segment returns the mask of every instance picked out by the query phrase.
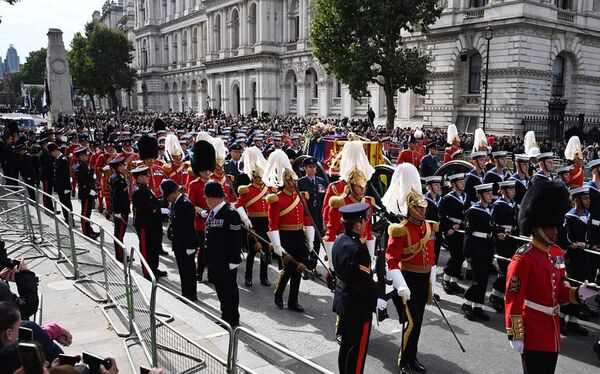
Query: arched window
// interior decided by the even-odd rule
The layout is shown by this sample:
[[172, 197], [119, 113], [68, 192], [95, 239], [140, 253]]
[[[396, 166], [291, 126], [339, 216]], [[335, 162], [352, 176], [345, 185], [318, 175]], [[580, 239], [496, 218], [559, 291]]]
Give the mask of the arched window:
[[187, 45], [188, 47], [187, 38], [187, 31], [183, 31], [182, 38], [182, 61], [185, 62], [188, 60], [187, 55]]
[[176, 12], [176, 0], [171, 0], [171, 9], [170, 7], [171, 12], [171, 16], [174, 16]]
[[485, 0], [470, 0], [470, 8], [476, 8], [485, 6], [487, 1]]
[[309, 68], [306, 72], [305, 74], [306, 84], [307, 82], [307, 87], [310, 91], [310, 97], [313, 98], [318, 98], [317, 74], [315, 70], [313, 68]]
[[145, 0], [141, 0], [139, 3], [139, 13], [138, 11], [140, 22], [140, 26], [146, 25], [145, 24], [146, 17], [145, 10]]
[[480, 93], [481, 81], [481, 55], [477, 53], [471, 56], [469, 60], [469, 81], [468, 94], [475, 94]]
[[179, 37], [177, 33], [175, 33], [172, 38], [173, 58], [173, 63], [177, 63], [178, 59], [178, 41]]
[[559, 56], [557, 56], [554, 62], [552, 70], [552, 84], [555, 85], [564, 85], [564, 69], [565, 61], [563, 57]]
[[207, 23], [205, 22], [202, 26], [202, 40], [201, 55], [202, 59], [204, 59], [206, 55], [207, 51]]
[[572, 0], [555, 0], [555, 6], [561, 9], [571, 10], [572, 8]]
[[336, 96], [337, 98], [341, 98], [342, 86], [340, 81], [336, 81]]
[[148, 63], [148, 58], [147, 41], [148, 40], [144, 39], [142, 44], [141, 59], [142, 60], [141, 63], [142, 67], [147, 67]]
[[236, 49], [240, 46], [239, 45], [240, 23], [238, 10], [234, 9], [231, 14], [231, 33], [232, 31], [231, 40], [231, 45], [232, 49]]
[[169, 63], [169, 39], [168, 35], [165, 35], [163, 39], [163, 46], [164, 50], [163, 59], [163, 64], [165, 64], [165, 65]]
[[167, 0], [162, 0], [162, 17], [164, 20], [168, 16], [167, 11]]
[[192, 33], [192, 41], [191, 39], [192, 47], [192, 58], [194, 61], [198, 59], [198, 28], [193, 28]]
[[220, 14], [215, 15], [214, 29], [214, 33], [213, 31], [214, 37], [214, 50], [216, 51], [220, 51], [221, 49], [221, 18]]
[[294, 42], [298, 41], [299, 37], [300, 26], [299, 9], [299, 5], [297, 0], [293, 0], [290, 4], [290, 9], [288, 14], [289, 32], [290, 42]]
[[248, 23], [249, 31], [249, 41], [250, 45], [252, 45], [256, 44], [257, 40], [258, 31], [257, 12], [257, 8], [256, 3], [252, 3], [250, 7]]

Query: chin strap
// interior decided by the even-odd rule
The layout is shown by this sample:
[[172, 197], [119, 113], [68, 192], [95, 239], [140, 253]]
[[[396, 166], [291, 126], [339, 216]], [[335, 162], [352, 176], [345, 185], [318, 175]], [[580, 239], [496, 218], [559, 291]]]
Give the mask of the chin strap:
[[548, 237], [541, 228], [536, 228], [536, 231], [540, 237], [544, 242], [545, 245], [549, 246], [554, 244], [555, 242], [548, 238]]

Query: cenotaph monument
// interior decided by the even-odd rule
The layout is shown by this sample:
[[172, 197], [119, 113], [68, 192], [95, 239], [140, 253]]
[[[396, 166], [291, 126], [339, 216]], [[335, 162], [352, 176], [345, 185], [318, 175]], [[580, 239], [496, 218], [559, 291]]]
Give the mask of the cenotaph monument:
[[47, 34], [48, 38], [48, 44], [46, 65], [46, 69], [48, 84], [50, 95], [50, 106], [51, 118], [54, 119], [60, 112], [64, 115], [73, 115], [73, 109], [71, 91], [71, 79], [66, 52], [62, 36], [63, 32], [59, 29], [50, 28]]

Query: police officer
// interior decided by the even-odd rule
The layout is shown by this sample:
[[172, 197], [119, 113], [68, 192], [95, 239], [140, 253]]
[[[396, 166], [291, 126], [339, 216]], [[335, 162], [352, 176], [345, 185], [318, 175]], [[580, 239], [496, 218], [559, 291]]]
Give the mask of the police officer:
[[[110, 178], [109, 182], [110, 186], [110, 201], [112, 202], [109, 206], [112, 212], [114, 223], [114, 235], [122, 244], [126, 230], [130, 208], [129, 188], [125, 174], [126, 168], [123, 157], [118, 157], [109, 162], [110, 167], [114, 170], [114, 174]], [[115, 256], [118, 261], [122, 262], [124, 256], [123, 251], [123, 247], [115, 241], [114, 245], [115, 249]]]
[[38, 187], [39, 181], [39, 165], [37, 155], [35, 157], [31, 154], [32, 150], [28, 149], [25, 144], [19, 144], [16, 148], [18, 163], [19, 161], [19, 173], [24, 183], [32, 187], [27, 189], [30, 201], [36, 201], [36, 196], [34, 187]]
[[[148, 185], [149, 176], [148, 175], [149, 169], [146, 165], [133, 170], [131, 172], [136, 182], [133, 193], [132, 198], [134, 217], [134, 225], [140, 241], [139, 247], [142, 255], [144, 257], [155, 277], [167, 276], [167, 272], [159, 270], [159, 261], [160, 245], [162, 237], [162, 229], [161, 210], [159, 201]], [[151, 278], [144, 267], [144, 276], [148, 279]]]
[[464, 261], [463, 244], [463, 234], [458, 231], [464, 229], [464, 217], [465, 211], [470, 203], [464, 191], [465, 185], [465, 173], [457, 173], [447, 177], [453, 190], [444, 196], [439, 206], [440, 212], [440, 230], [446, 241], [450, 256], [444, 268], [444, 272], [442, 284], [444, 291], [449, 294], [464, 294], [464, 289], [457, 282], [461, 278], [462, 266]]
[[370, 205], [366, 203], [356, 203], [341, 207], [340, 212], [343, 220], [344, 232], [337, 237], [332, 248], [332, 255], [337, 278], [333, 302], [333, 310], [339, 317], [342, 338], [338, 358], [339, 372], [344, 374], [349, 373], [363, 373], [372, 322], [372, 315], [376, 308], [385, 309], [387, 303], [383, 300], [377, 298], [377, 292], [371, 269], [371, 258], [366, 245], [362, 243], [360, 239], [364, 232], [369, 214]]
[[465, 214], [465, 232], [464, 253], [465, 259], [470, 262], [473, 275], [471, 286], [464, 293], [465, 301], [462, 306], [462, 310], [467, 318], [472, 321], [479, 319], [483, 321], [489, 321], [489, 316], [481, 309], [485, 299], [488, 280], [494, 256], [494, 248], [493, 237], [495, 229], [491, 214], [491, 203], [493, 199], [493, 183], [476, 185], [475, 188], [479, 201], [468, 209]]
[[88, 219], [90, 218], [93, 207], [94, 201], [97, 195], [95, 188], [94, 174], [88, 166], [89, 155], [86, 148], [77, 148], [73, 153], [78, 158], [73, 167], [76, 180], [77, 178], [78, 192], [78, 197], [81, 202], [81, 215], [87, 219], [82, 218], [81, 221], [82, 230], [83, 234], [93, 239], [97, 238], [99, 234], [94, 232]]
[[[514, 180], [509, 180], [498, 183], [500, 190], [500, 198], [495, 201], [492, 208], [492, 218], [498, 228], [496, 235], [495, 250], [496, 254], [504, 258], [512, 258], [519, 244], [515, 239], [510, 237], [511, 234], [517, 234], [517, 226], [518, 208], [514, 198], [516, 191], [515, 187], [518, 182]], [[504, 310], [504, 298], [506, 283], [506, 273], [509, 263], [506, 261], [498, 260], [498, 278], [494, 281], [492, 291], [489, 297], [489, 303], [498, 313]]]
[[236, 188], [240, 186], [240, 182], [239, 179], [242, 174], [241, 169], [242, 171], [243, 166], [240, 159], [242, 154], [242, 148], [240, 144], [234, 144], [229, 147], [229, 154], [231, 158], [224, 166], [224, 172], [229, 179], [230, 177], [230, 183], [232, 183]]
[[195, 273], [195, 255], [198, 242], [194, 227], [195, 210], [193, 205], [188, 199], [180, 190], [180, 186], [170, 179], [166, 179], [161, 182], [160, 187], [164, 196], [171, 205], [169, 218], [170, 222], [167, 232], [167, 236], [172, 242], [172, 248], [174, 252], [179, 272], [182, 295], [188, 299], [193, 301], [197, 301], [197, 289]]
[[438, 142], [430, 142], [427, 146], [428, 152], [429, 152], [426, 156], [421, 159], [420, 168], [420, 175], [423, 177], [428, 177], [433, 176], [439, 167], [439, 160], [437, 156], [438, 149], [437, 151]]
[[225, 193], [221, 184], [215, 181], [209, 181], [205, 186], [205, 198], [210, 210], [206, 223], [205, 241], [206, 261], [213, 279], [218, 298], [220, 302], [221, 318], [234, 327], [239, 325], [239, 292], [237, 284], [237, 269], [241, 261], [241, 252], [243, 236], [241, 218], [233, 206], [225, 200]]
[[69, 212], [72, 211], [72, 205], [70, 197], [71, 192], [70, 167], [68, 159], [60, 151], [58, 146], [54, 143], [48, 143], [48, 151], [55, 160], [54, 178], [54, 188], [59, 198], [60, 203], [63, 205], [63, 214], [67, 223], [69, 222]]
[[[323, 204], [325, 193], [327, 188], [327, 184], [325, 180], [317, 175], [317, 159], [313, 157], [307, 157], [302, 163], [306, 175], [298, 180], [298, 188], [300, 191], [307, 192], [309, 197], [307, 203], [308, 203], [309, 212], [313, 219], [315, 224], [315, 230], [319, 230], [322, 236], [326, 235], [322, 219]], [[317, 237], [315, 235], [314, 248], [314, 252], [310, 252], [307, 267], [312, 270], [316, 269], [317, 259], [320, 249], [320, 243]]]

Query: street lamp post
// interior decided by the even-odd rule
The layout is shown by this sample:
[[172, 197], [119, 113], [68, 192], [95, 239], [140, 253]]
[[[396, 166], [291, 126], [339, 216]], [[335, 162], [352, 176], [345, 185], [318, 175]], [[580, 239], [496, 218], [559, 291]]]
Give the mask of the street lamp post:
[[483, 82], [484, 88], [484, 98], [483, 121], [483, 129], [485, 133], [486, 127], [487, 102], [488, 82], [489, 67], [490, 53], [490, 42], [493, 37], [493, 30], [489, 24], [485, 33], [485, 38], [487, 42], [486, 63], [485, 78]]

